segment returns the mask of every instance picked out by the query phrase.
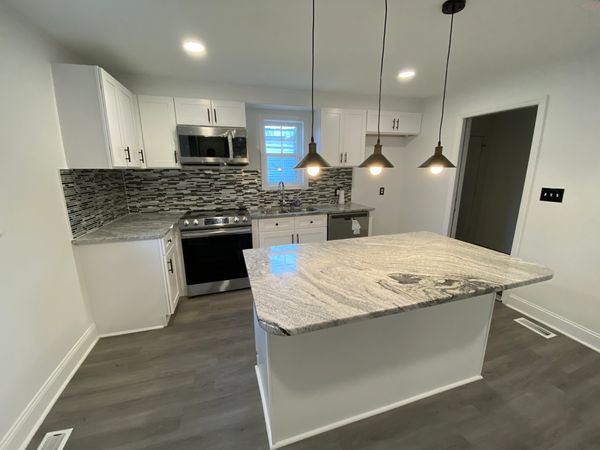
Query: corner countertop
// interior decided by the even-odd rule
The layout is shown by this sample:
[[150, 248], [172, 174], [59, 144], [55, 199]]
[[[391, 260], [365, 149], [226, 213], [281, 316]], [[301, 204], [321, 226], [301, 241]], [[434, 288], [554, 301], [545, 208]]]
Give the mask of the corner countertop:
[[365, 211], [369, 212], [374, 210], [375, 208], [357, 203], [350, 202], [341, 205], [339, 204], [325, 204], [309, 205], [311, 210], [301, 209], [293, 209], [283, 212], [277, 210], [277, 208], [264, 208], [251, 210], [250, 213], [252, 219], [260, 219], [291, 216], [303, 216], [310, 215], [329, 214], [351, 212], [360, 212]]
[[554, 273], [546, 267], [474, 245], [429, 232], [410, 233], [369, 237], [244, 250], [256, 312], [260, 326], [269, 333], [277, 335], [294, 335], [336, 326], [355, 321], [369, 319], [527, 285], [551, 279]]
[[146, 213], [130, 214], [117, 219], [79, 237], [72, 240], [73, 245], [95, 244], [101, 243], [138, 240], [157, 239], [165, 236], [170, 229], [175, 226], [185, 212], [166, 212]]

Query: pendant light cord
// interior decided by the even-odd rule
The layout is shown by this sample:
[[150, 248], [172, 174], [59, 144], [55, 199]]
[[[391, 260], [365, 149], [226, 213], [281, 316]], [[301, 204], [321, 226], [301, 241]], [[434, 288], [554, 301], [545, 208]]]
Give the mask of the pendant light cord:
[[314, 72], [315, 62], [314, 64], [315, 56], [314, 38], [315, 32], [315, 0], [312, 0], [312, 24], [311, 47], [311, 143], [314, 142]]
[[377, 134], [377, 144], [380, 144], [380, 125], [381, 107], [382, 85], [382, 79], [384, 64], [384, 59], [386, 36], [387, 22], [388, 8], [388, 4], [387, 0], [384, 1], [385, 8], [383, 33], [382, 46], [381, 61], [380, 66], [379, 85], [378, 108]]
[[448, 46], [447, 57], [446, 61], [444, 83], [443, 94], [441, 112], [440, 124], [438, 138], [438, 146], [441, 146], [441, 138], [445, 107], [446, 93], [448, 74], [449, 60], [450, 62], [451, 47], [452, 41], [453, 29], [454, 11], [451, 15], [450, 29]]

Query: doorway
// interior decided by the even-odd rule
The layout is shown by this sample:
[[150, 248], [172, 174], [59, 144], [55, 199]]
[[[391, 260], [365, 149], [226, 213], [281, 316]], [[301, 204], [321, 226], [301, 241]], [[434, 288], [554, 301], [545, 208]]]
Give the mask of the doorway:
[[511, 254], [530, 156], [538, 109], [537, 105], [472, 117], [465, 119], [464, 137], [459, 166], [457, 191], [455, 199], [452, 235], [457, 239], [508, 254]]

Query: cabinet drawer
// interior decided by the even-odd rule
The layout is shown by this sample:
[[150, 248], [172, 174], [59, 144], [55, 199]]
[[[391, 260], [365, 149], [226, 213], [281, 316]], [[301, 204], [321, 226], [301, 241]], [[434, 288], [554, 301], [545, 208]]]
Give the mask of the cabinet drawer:
[[173, 226], [169, 231], [163, 238], [163, 246], [165, 254], [171, 250], [174, 247], [176, 234]]
[[295, 222], [295, 228], [310, 228], [323, 227], [327, 226], [327, 215], [310, 215], [308, 216], [299, 216], [294, 218]]
[[261, 219], [259, 223], [259, 232], [274, 231], [293, 230], [294, 226], [294, 222], [293, 218], [271, 218], [269, 219]]

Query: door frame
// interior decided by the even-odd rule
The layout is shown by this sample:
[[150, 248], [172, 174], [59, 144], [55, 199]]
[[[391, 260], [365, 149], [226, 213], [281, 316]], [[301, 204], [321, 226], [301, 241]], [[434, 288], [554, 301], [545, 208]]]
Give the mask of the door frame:
[[450, 180], [449, 189], [452, 193], [447, 202], [446, 211], [444, 222], [449, 237], [455, 237], [463, 181], [469, 143], [471, 119], [480, 116], [533, 106], [537, 106], [537, 111], [529, 158], [514, 235], [511, 251], [511, 256], [519, 256], [527, 216], [527, 212], [534, 192], [533, 189], [541, 148], [549, 96], [542, 97], [515, 103], [494, 105], [481, 110], [461, 113], [458, 119], [455, 147], [459, 149], [457, 167], [454, 177]]

